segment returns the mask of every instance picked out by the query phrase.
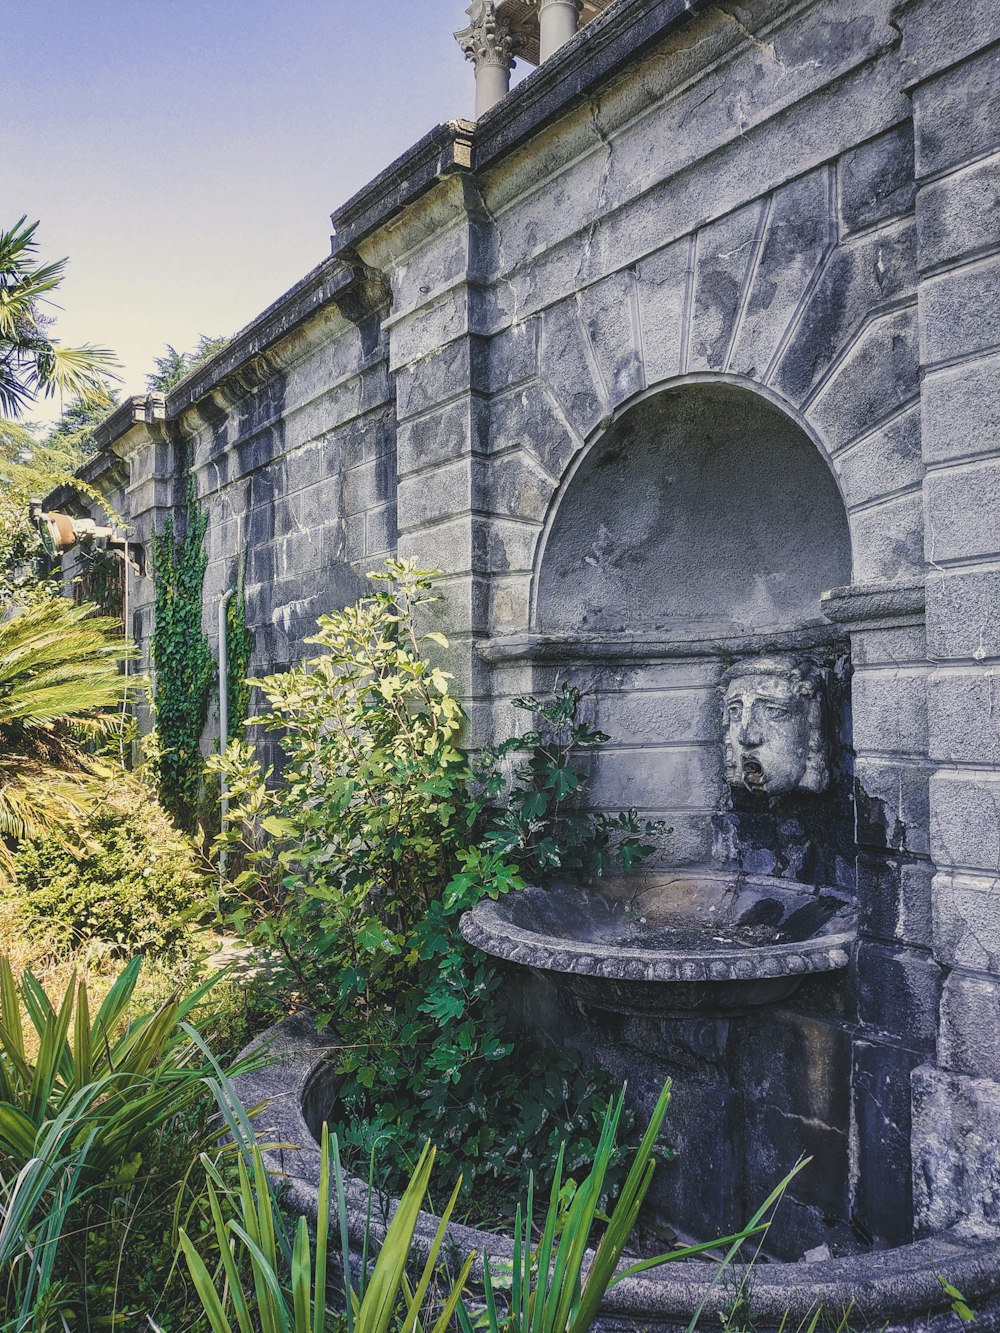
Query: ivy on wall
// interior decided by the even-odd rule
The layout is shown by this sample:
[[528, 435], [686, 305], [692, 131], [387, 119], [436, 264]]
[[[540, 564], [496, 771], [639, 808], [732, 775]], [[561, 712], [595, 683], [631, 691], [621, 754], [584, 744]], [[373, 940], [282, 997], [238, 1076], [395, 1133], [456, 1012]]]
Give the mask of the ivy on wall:
[[192, 478], [188, 480], [187, 527], [182, 539], [176, 540], [172, 517], [168, 517], [163, 533], [152, 537], [155, 600], [152, 651], [158, 742], [158, 782], [161, 802], [184, 830], [195, 831], [203, 765], [200, 742], [207, 716], [216, 667], [202, 623], [203, 584], [207, 563], [204, 542], [208, 521], [197, 500]]
[[250, 672], [253, 647], [253, 638], [247, 626], [245, 586], [246, 558], [244, 555], [235, 591], [226, 608], [227, 642], [227, 683], [228, 733], [227, 740], [231, 740], [241, 735], [243, 724], [249, 713], [252, 688], [248, 681]]

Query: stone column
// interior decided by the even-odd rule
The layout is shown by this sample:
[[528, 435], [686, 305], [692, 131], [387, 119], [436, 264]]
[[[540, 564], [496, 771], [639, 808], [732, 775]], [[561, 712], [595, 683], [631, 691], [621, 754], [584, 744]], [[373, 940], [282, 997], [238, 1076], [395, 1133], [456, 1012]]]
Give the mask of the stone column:
[[1000, 162], [995, 127], [1000, 101], [1000, 12], [994, 0], [970, 0], [966, 5], [943, 8], [933, 0], [910, 0], [900, 7], [903, 69], [909, 71], [914, 114], [920, 322], [921, 405], [927, 574], [927, 651], [933, 669], [928, 693], [929, 756], [936, 769], [930, 781], [931, 850], [936, 870], [932, 890], [932, 947], [945, 972], [935, 1058], [913, 1073], [915, 1214], [918, 1232], [925, 1233], [961, 1223], [967, 1234], [997, 1234], [1000, 1165], [996, 1151], [1000, 1127], [1000, 925], [1000, 731], [997, 724], [997, 681], [1000, 676], [1000, 478], [997, 308], [1000, 280], [996, 201], [1000, 194]]
[[455, 34], [456, 39], [469, 60], [474, 64], [476, 75], [476, 118], [481, 117], [508, 94], [514, 61], [516, 39], [508, 21], [497, 16], [495, 0], [474, 0], [466, 11], [472, 21], [468, 27]]
[[540, 61], [544, 62], [576, 34], [583, 0], [538, 0]]

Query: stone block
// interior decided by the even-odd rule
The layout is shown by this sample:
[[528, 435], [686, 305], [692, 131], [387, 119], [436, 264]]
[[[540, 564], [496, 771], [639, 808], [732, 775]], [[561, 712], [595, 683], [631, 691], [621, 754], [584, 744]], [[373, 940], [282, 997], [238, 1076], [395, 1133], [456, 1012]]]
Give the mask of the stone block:
[[1000, 1136], [1000, 1085], [986, 1078], [965, 1077], [924, 1065], [914, 1071], [911, 1079], [912, 1101], [912, 1143], [915, 1227], [918, 1235], [932, 1235], [956, 1226], [969, 1237], [994, 1239], [1000, 1222], [1000, 1155], [996, 1152]]
[[853, 232], [908, 212], [913, 206], [915, 193], [913, 121], [905, 120], [891, 129], [845, 154], [838, 161], [839, 190], [842, 225], [846, 232]]
[[721, 760], [714, 746], [661, 746], [624, 749], [609, 747], [599, 755], [593, 780], [592, 801], [603, 808], [636, 808], [642, 811], [673, 810], [714, 810], [721, 797]]
[[539, 353], [539, 373], [546, 387], [560, 407], [571, 425], [581, 438], [586, 438], [609, 411], [599, 379], [592, 364], [589, 340], [582, 324], [576, 300], [571, 298], [545, 310]]
[[370, 555], [383, 553], [390, 554], [394, 552], [397, 534], [397, 518], [395, 505], [388, 505], [380, 509], [369, 510], [366, 517], [365, 538], [366, 554]]
[[933, 900], [934, 955], [945, 966], [1000, 975], [1000, 874], [976, 875], [941, 872], [933, 878]]
[[685, 316], [689, 275], [693, 260], [692, 242], [686, 238], [649, 255], [636, 265], [636, 288], [646, 380], [651, 385], [680, 373], [686, 330]]
[[349, 446], [347, 442], [356, 436], [360, 436], [363, 446], [365, 459], [370, 460], [388, 454], [395, 456], [397, 445], [397, 431], [393, 405], [370, 413], [352, 429], [345, 433], [345, 452], [349, 452]]
[[921, 1057], [896, 1045], [858, 1040], [854, 1046], [852, 1079], [856, 1152], [856, 1175], [854, 1189], [854, 1220], [878, 1247], [901, 1245], [912, 1240], [913, 1184], [910, 1137], [911, 1121], [910, 1075]]
[[513, 324], [493, 335], [488, 342], [488, 389], [492, 394], [535, 377], [538, 369], [538, 348], [541, 320], [536, 316]]
[[930, 851], [928, 789], [930, 765], [915, 761], [897, 762], [860, 755], [856, 763], [855, 779], [858, 845], [873, 850], [884, 849], [924, 856]]
[[781, 340], [799, 308], [807, 288], [832, 243], [832, 221], [831, 217], [832, 175], [826, 167], [806, 175], [775, 192], [757, 267], [750, 284], [744, 313], [732, 349], [728, 369], [755, 379], [763, 379], [777, 352]]
[[852, 659], [855, 667], [860, 668], [886, 665], [896, 667], [927, 666], [926, 632], [923, 623], [913, 625], [885, 628], [861, 628], [852, 633]]
[[540, 384], [532, 384], [491, 400], [489, 406], [489, 447], [491, 452], [502, 452], [517, 447], [535, 457], [551, 478], [558, 480], [579, 448], [579, 440], [554, 401]]
[[903, 755], [924, 755], [927, 750], [928, 733], [926, 672], [868, 668], [855, 671], [852, 680], [852, 708], [854, 744], [858, 751], [894, 752]]
[[[846, 353], [808, 410], [811, 423], [831, 451], [836, 451], [871, 430], [872, 426], [893, 416], [906, 404], [916, 400], [919, 390], [919, 357], [915, 306], [907, 310], [898, 311], [875, 321], [864, 330]], [[887, 474], [884, 490], [897, 490], [901, 482]]]
[[921, 270], [953, 263], [986, 249], [1000, 246], [1000, 157], [995, 156], [926, 185], [920, 190], [917, 209], [918, 249]]
[[639, 341], [637, 304], [635, 291], [636, 279], [632, 270], [624, 270], [583, 289], [579, 296], [581, 317], [589, 338], [603, 386], [603, 396], [613, 407], [639, 394], [645, 387], [644, 369]]
[[530, 622], [530, 604], [531, 586], [530, 575], [526, 573], [518, 575], [495, 576], [489, 580], [489, 628], [491, 633], [499, 635], [527, 630]]
[[395, 372], [432, 352], [436, 352], [472, 331], [470, 290], [464, 284], [453, 288], [429, 306], [416, 308], [412, 313], [393, 319], [390, 332], [390, 369]]
[[738, 1022], [734, 1054], [739, 1066], [733, 1081], [752, 1102], [765, 1102], [792, 1116], [830, 1126], [846, 1126], [850, 1120], [851, 1038], [845, 1025], [818, 1018], [812, 1014], [783, 1009], [778, 1013], [766, 1009]]
[[472, 502], [475, 464], [472, 459], [464, 458], [400, 479], [397, 496], [398, 516], [401, 531], [409, 532], [446, 518], [469, 512]]
[[686, 370], [723, 370], [727, 365], [746, 284], [756, 257], [759, 235], [765, 218], [766, 206], [757, 201], [698, 231], [696, 239], [694, 286]]
[[483, 570], [491, 574], [528, 573], [532, 570], [538, 541], [541, 533], [541, 525], [495, 517], [481, 524], [482, 537], [481, 558]]
[[[1000, 117], [1000, 59], [995, 49], [983, 51], [915, 90], [913, 94], [917, 179], [942, 172], [996, 148], [996, 126]], [[989, 30], [996, 22], [996, 11], [990, 0], [976, 0], [951, 16], [962, 24], [976, 24], [978, 30], [968, 38], [972, 50], [989, 42]], [[927, 54], [932, 65], [944, 59], [958, 62], [961, 46], [952, 22], [935, 55]], [[976, 10], [981, 11], [978, 18], [971, 17]]]
[[934, 546], [930, 557], [935, 561], [995, 555], [1000, 544], [1000, 460], [990, 459], [929, 472], [925, 484], [927, 533]]
[[960, 971], [953, 971], [947, 978], [942, 992], [938, 1060], [941, 1067], [955, 1073], [1000, 1080], [1000, 1044], [997, 1040], [997, 1033], [1000, 1028], [1000, 977], [991, 978], [976, 976]]
[[941, 869], [952, 867], [994, 873], [1000, 868], [1000, 773], [972, 773], [967, 770], [938, 771], [932, 780], [930, 793], [932, 857]]
[[[927, 618], [928, 656], [933, 661], [964, 659], [982, 662], [1000, 658], [1000, 571], [930, 570], [927, 577]], [[933, 546], [929, 545], [929, 557], [933, 561], [935, 557]]]
[[425, 567], [437, 568], [447, 575], [470, 574], [478, 569], [481, 561], [478, 557], [481, 527], [468, 513], [460, 513], [457, 517], [436, 524], [430, 529], [417, 529], [411, 533], [403, 533], [398, 540], [400, 557], [416, 558]]
[[848, 508], [869, 504], [887, 493], [919, 484], [924, 474], [921, 445], [921, 416], [919, 404], [914, 404], [839, 452], [833, 461]]
[[924, 576], [924, 517], [922, 493], [916, 489], [884, 502], [853, 511], [850, 518], [854, 549], [854, 577], [856, 582], [902, 582]]
[[924, 280], [920, 294], [922, 347], [922, 362], [925, 367], [974, 355], [980, 352], [994, 349], [998, 341], [997, 310], [1000, 303], [1000, 258], [992, 256], [967, 265]]
[[816, 388], [846, 351], [874, 310], [904, 301], [916, 290], [915, 226], [910, 220], [892, 224], [841, 245], [827, 263], [790, 342], [784, 352], [774, 378], [775, 387], [793, 404], [801, 404]]
[[1000, 672], [995, 668], [960, 667], [937, 672], [928, 681], [928, 701], [930, 732], [929, 755], [942, 763], [968, 763], [1000, 767]]
[[480, 338], [460, 338], [438, 351], [433, 351], [424, 358], [401, 370], [395, 376], [398, 418], [400, 422], [448, 401], [473, 388], [485, 387], [486, 354]]
[[860, 917], [860, 930], [864, 936], [890, 943], [907, 944], [930, 950], [932, 943], [932, 888], [933, 865], [926, 861], [909, 861], [863, 853], [857, 858], [857, 895]]
[[676, 689], [667, 691], [615, 692], [602, 692], [597, 695], [596, 726], [610, 736], [614, 742], [626, 744], [682, 744], [716, 743], [720, 732], [719, 701], [714, 689]]
[[925, 462], [936, 463], [995, 451], [997, 439], [1000, 435], [1000, 357], [990, 356], [969, 364], [942, 368], [925, 374], [921, 392], [922, 441]]
[[862, 941], [856, 952], [858, 1020], [864, 1029], [889, 1036], [912, 1050], [932, 1050], [936, 1041], [942, 978], [941, 969], [930, 955], [911, 948]]
[[478, 510], [501, 516], [511, 517], [534, 523], [541, 523], [545, 518], [556, 486], [547, 474], [541, 471], [528, 452], [519, 451], [492, 459], [487, 466], [477, 471], [475, 498], [475, 506]]
[[441, 408], [401, 424], [397, 436], [397, 469], [401, 477], [427, 467], [465, 457], [477, 451], [480, 444], [474, 403], [469, 397], [463, 397]]

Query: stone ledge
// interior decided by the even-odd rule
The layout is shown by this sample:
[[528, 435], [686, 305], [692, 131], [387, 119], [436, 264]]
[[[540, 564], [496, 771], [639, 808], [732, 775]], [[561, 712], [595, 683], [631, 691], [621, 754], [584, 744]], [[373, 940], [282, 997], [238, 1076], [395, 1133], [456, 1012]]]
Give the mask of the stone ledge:
[[[852, 1307], [852, 1323], [882, 1326], [894, 1333], [951, 1327], [955, 1321], [940, 1276], [957, 1286], [977, 1310], [981, 1328], [997, 1328], [1000, 1313], [1000, 1240], [976, 1240], [949, 1228], [929, 1238], [890, 1249], [809, 1264], [769, 1263], [754, 1270], [753, 1307], [760, 1329], [785, 1329], [813, 1317], [818, 1305], [831, 1312]], [[335, 1106], [336, 1080], [329, 1063], [337, 1044], [332, 1033], [321, 1035], [306, 1015], [285, 1020], [250, 1047], [269, 1046], [277, 1058], [273, 1065], [233, 1081], [244, 1107], [267, 1106], [257, 1122], [278, 1146], [265, 1154], [269, 1168], [284, 1175], [289, 1208], [315, 1219], [318, 1205], [319, 1155], [315, 1133]], [[729, 1309], [732, 1297], [713, 1266], [689, 1260], [620, 1282], [607, 1296], [595, 1326], [597, 1333], [644, 1330], [656, 1333], [687, 1329], [693, 1313], [703, 1301], [706, 1326]], [[447, 1241], [464, 1253], [474, 1250], [502, 1260], [513, 1253], [510, 1238], [451, 1223]], [[357, 1255], [363, 1233], [367, 1190], [360, 1180], [347, 1180], [351, 1246]], [[438, 1220], [421, 1212], [416, 1234], [416, 1251], [426, 1254]], [[396, 1205], [391, 1202], [386, 1214], [373, 1218], [373, 1235], [379, 1240]], [[481, 1261], [477, 1261], [473, 1279], [482, 1275]], [[938, 1080], [952, 1078], [929, 1069]]]
[[862, 583], [828, 590], [822, 594], [820, 601], [822, 611], [827, 620], [842, 625], [867, 625], [871, 622], [890, 622], [922, 620], [925, 606], [924, 584], [922, 580], [898, 583]]

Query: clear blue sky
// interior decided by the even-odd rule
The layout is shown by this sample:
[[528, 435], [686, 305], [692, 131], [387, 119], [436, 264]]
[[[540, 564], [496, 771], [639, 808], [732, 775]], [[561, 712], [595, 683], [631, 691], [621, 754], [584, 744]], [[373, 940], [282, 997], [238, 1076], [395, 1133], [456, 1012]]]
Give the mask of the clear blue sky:
[[451, 34], [466, 23], [465, 0], [0, 0], [6, 111], [16, 125], [3, 144], [1, 226], [9, 227], [23, 213], [36, 220], [44, 258], [70, 257], [54, 334], [68, 344], [88, 341], [112, 346], [124, 363], [124, 391], [141, 391], [153, 358], [168, 343], [187, 351], [200, 336], [234, 333], [329, 252], [329, 213], [435, 124], [472, 113], [473, 75]]

